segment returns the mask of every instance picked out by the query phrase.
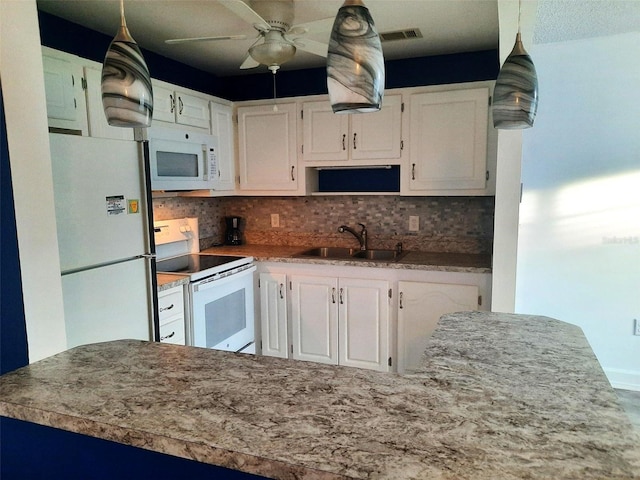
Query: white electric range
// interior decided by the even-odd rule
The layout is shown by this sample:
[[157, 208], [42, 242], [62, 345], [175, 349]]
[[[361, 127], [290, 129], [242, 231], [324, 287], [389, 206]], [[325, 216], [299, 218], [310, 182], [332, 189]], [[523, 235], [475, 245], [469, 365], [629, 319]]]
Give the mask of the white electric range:
[[157, 260], [156, 265], [158, 273], [189, 276], [187, 319], [187, 345], [246, 353], [255, 353], [255, 325], [253, 291], [253, 273], [256, 269], [252, 257], [229, 256], [200, 253], [198, 219], [194, 217], [160, 221], [154, 221], [154, 232]]

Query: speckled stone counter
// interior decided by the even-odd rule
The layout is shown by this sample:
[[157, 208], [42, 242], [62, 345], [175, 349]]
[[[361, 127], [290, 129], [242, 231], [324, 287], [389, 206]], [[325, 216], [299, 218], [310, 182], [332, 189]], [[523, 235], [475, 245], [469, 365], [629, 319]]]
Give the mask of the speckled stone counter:
[[640, 439], [634, 433], [580, 329], [548, 318], [476, 312], [444, 316], [434, 333], [420, 369], [408, 375], [387, 374], [358, 369], [138, 341], [119, 341], [78, 347], [0, 377], [0, 414], [195, 460], [280, 479], [551, 479], [640, 479]]
[[242, 245], [240, 246], [229, 246], [213, 247], [203, 250], [202, 253], [224, 255], [236, 255], [253, 256], [256, 261], [269, 261], [293, 263], [324, 264], [331, 264], [343, 266], [351, 266], [438, 271], [478, 273], [491, 273], [491, 255], [475, 254], [424, 252], [409, 252], [397, 261], [376, 261], [360, 259], [333, 259], [310, 257], [301, 257], [299, 254], [310, 247], [290, 246], [256, 245]]
[[185, 285], [189, 283], [189, 276], [185, 275], [167, 274], [159, 273], [158, 275], [157, 273], [158, 292], [161, 292], [173, 288], [173, 287]]

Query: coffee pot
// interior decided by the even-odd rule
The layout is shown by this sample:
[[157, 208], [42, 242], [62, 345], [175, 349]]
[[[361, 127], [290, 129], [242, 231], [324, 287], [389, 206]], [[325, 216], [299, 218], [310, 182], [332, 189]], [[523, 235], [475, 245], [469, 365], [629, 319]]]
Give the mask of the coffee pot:
[[225, 217], [226, 225], [225, 244], [230, 245], [242, 245], [242, 235], [240, 229], [241, 217], [234, 216], [232, 217]]

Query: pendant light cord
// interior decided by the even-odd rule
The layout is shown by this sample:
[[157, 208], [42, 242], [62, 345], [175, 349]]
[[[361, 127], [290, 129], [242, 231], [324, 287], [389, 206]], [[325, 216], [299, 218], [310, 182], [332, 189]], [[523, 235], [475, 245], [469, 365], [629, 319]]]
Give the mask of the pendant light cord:
[[120, 0], [120, 7], [121, 25], [122, 27], [126, 27], [126, 24], [124, 12], [124, 0]]
[[519, 0], [518, 5], [518, 32], [520, 35], [521, 31], [521, 8], [522, 0]]

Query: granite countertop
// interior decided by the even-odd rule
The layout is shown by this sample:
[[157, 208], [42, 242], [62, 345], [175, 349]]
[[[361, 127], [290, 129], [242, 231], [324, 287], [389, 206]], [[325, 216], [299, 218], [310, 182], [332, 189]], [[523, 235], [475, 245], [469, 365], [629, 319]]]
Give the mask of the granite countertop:
[[424, 252], [410, 251], [397, 261], [375, 261], [360, 259], [334, 259], [311, 257], [299, 257], [300, 253], [311, 247], [291, 246], [256, 245], [242, 245], [240, 246], [222, 246], [205, 249], [200, 253], [208, 254], [253, 256], [256, 261], [272, 261], [292, 263], [321, 264], [330, 264], [342, 266], [352, 266], [440, 271], [476, 273], [491, 273], [491, 255], [478, 254]]
[[640, 479], [640, 443], [579, 327], [543, 317], [472, 312], [443, 316], [427, 348], [421, 368], [405, 375], [165, 344], [127, 340], [77, 347], [0, 377], [0, 415], [24, 420], [277, 479], [550, 479]]
[[170, 274], [158, 273], [157, 278], [158, 291], [160, 292], [179, 286], [185, 285], [189, 283], [189, 276], [187, 275]]

